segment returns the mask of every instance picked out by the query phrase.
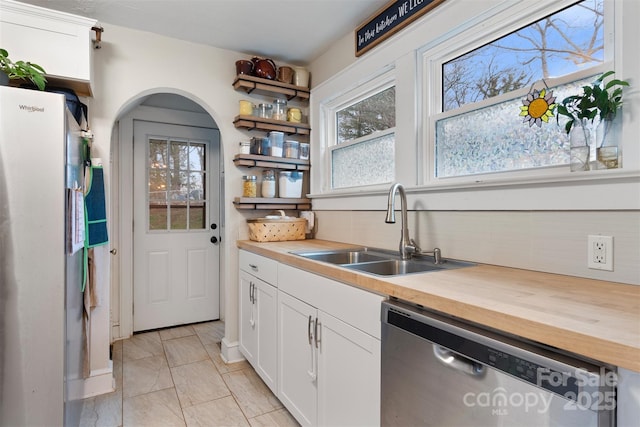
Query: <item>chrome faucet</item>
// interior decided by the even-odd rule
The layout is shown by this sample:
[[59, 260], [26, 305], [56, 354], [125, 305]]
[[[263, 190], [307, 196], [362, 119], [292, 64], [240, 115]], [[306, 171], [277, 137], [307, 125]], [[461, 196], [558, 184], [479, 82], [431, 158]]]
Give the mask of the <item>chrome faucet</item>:
[[422, 252], [414, 240], [409, 237], [407, 213], [407, 203], [405, 190], [400, 183], [395, 183], [390, 189], [388, 197], [388, 207], [385, 222], [388, 223], [395, 223], [395, 196], [397, 191], [400, 194], [402, 218], [401, 219], [401, 238], [399, 246], [400, 255], [402, 260], [410, 259], [412, 254], [416, 254]]

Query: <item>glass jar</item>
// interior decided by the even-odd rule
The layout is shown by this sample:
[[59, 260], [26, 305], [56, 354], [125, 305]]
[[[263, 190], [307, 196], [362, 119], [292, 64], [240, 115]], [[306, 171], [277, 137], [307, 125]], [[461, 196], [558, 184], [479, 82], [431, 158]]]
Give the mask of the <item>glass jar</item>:
[[273, 105], [262, 103], [258, 105], [258, 117], [262, 118], [266, 118], [268, 119], [272, 118]]
[[287, 117], [287, 101], [284, 99], [275, 99], [273, 102], [273, 108], [272, 119], [286, 121]]
[[271, 198], [275, 197], [276, 193], [276, 187], [275, 174], [274, 170], [264, 170], [263, 172], [261, 188], [261, 193], [262, 197], [267, 198]]
[[301, 142], [299, 145], [299, 158], [302, 160], [309, 160], [310, 150], [310, 144]]
[[239, 144], [239, 153], [242, 154], [250, 154], [251, 152], [251, 143], [248, 141], [241, 141]]
[[284, 142], [284, 157], [296, 159], [299, 158], [299, 141], [288, 140]]
[[243, 176], [243, 197], [257, 197], [257, 176]]

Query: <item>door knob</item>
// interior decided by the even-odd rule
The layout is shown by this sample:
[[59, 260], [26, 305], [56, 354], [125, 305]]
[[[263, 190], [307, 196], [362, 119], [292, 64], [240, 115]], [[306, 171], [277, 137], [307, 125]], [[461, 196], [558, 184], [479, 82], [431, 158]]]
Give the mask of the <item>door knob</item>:
[[110, 249], [110, 253], [113, 255], [116, 255], [117, 253], [117, 249], [113, 249], [111, 251]]
[[216, 244], [218, 242], [218, 238], [214, 236], [212, 236], [210, 240], [212, 242], [210, 243]]
[[213, 223], [210, 225], [211, 230], [212, 229], [213, 230], [217, 229], [217, 224]]

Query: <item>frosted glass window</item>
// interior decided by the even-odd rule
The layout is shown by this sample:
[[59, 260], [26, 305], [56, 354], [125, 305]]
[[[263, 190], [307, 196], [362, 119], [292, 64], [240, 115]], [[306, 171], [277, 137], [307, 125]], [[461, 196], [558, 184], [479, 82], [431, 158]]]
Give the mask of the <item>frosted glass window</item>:
[[[441, 119], [436, 121], [436, 177], [449, 177], [563, 165], [569, 163], [569, 140], [564, 130], [566, 119], [562, 118], [557, 125], [555, 117], [540, 127], [530, 127], [519, 114], [523, 96], [514, 99], [462, 114]], [[578, 92], [582, 86], [590, 83], [594, 78], [590, 78], [569, 84], [552, 88], [554, 95], [559, 99]]]
[[522, 20], [514, 21], [515, 32], [498, 36], [489, 34], [469, 43], [480, 47], [462, 51], [456, 46], [451, 46], [451, 51], [440, 57], [432, 69], [437, 80], [436, 89], [440, 94], [439, 113], [433, 114], [435, 138], [433, 157], [435, 177], [444, 178], [562, 166], [569, 163], [569, 140], [564, 130], [565, 116], [556, 124], [556, 109], [548, 123], [530, 126], [518, 115], [527, 90], [542, 90], [549, 81], [574, 82], [550, 88], [557, 104], [567, 96], [583, 92], [580, 86], [592, 84], [594, 76], [601, 74], [605, 62], [613, 58], [613, 28], [608, 27], [613, 20], [604, 15], [613, 12], [613, 2], [605, 4], [604, 0], [582, 0], [559, 10], [550, 10], [546, 16], [528, 21]]
[[387, 183], [393, 181], [395, 175], [394, 164], [395, 133], [382, 136], [345, 146], [337, 146], [331, 151], [332, 169], [332, 188], [342, 188]]

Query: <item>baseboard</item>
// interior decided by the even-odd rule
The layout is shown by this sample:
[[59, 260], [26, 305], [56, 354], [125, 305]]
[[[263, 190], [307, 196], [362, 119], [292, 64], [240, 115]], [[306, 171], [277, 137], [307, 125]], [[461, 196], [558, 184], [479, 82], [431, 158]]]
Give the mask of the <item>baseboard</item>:
[[72, 400], [82, 399], [108, 393], [115, 391], [115, 378], [114, 380], [112, 365], [107, 368], [96, 371], [92, 371], [90, 377], [85, 379], [79, 379], [70, 381], [67, 385], [69, 394], [69, 399]]
[[238, 341], [230, 342], [224, 337], [221, 341], [221, 357], [225, 363], [232, 363], [239, 362], [245, 360], [239, 349], [239, 345]]

